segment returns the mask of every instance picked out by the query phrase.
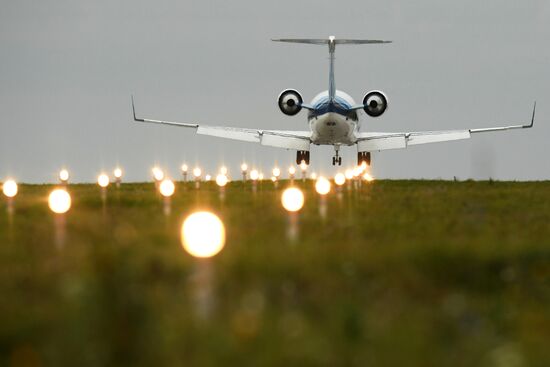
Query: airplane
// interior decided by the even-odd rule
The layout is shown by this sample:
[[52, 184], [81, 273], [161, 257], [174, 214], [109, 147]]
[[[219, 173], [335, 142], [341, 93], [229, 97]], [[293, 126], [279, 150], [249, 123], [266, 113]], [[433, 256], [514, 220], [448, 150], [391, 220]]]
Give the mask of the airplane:
[[310, 163], [310, 145], [332, 145], [336, 153], [332, 159], [332, 165], [341, 165], [342, 159], [339, 153], [341, 146], [357, 146], [357, 165], [371, 165], [371, 152], [393, 149], [398, 149], [421, 144], [469, 139], [472, 134], [527, 128], [533, 127], [536, 106], [535, 102], [530, 123], [496, 127], [439, 131], [403, 132], [378, 132], [360, 131], [361, 123], [368, 117], [377, 118], [383, 115], [388, 107], [388, 98], [382, 91], [374, 90], [367, 93], [360, 104], [356, 104], [350, 95], [335, 88], [335, 50], [337, 45], [368, 45], [393, 43], [391, 41], [360, 39], [338, 39], [332, 36], [327, 39], [273, 39], [271, 41], [315, 45], [328, 46], [329, 58], [329, 78], [328, 89], [314, 97], [310, 104], [304, 103], [301, 93], [294, 89], [286, 89], [278, 96], [278, 106], [282, 113], [289, 116], [297, 115], [302, 109], [307, 110], [308, 131], [268, 130], [219, 126], [209, 126], [196, 123], [175, 122], [140, 118], [136, 116], [134, 100], [132, 95], [132, 106], [134, 121], [139, 122], [170, 125], [194, 129], [197, 134], [256, 143], [267, 146], [296, 150], [296, 164]]

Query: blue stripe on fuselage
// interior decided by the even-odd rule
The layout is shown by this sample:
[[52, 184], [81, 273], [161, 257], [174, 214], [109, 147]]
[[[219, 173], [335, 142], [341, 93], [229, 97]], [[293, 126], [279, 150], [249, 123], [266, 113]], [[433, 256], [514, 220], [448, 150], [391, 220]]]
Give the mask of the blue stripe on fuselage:
[[355, 111], [351, 110], [352, 106], [345, 100], [339, 96], [335, 96], [335, 99], [333, 103], [330, 103], [328, 96], [321, 99], [313, 105], [314, 110], [309, 112], [309, 117], [322, 115], [326, 113], [331, 112], [337, 113], [356, 120], [357, 119], [357, 115]]

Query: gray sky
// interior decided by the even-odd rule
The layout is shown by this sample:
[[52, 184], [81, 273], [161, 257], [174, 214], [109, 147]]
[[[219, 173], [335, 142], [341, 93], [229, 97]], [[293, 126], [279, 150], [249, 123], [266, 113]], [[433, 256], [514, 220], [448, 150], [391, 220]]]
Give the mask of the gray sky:
[[[389, 97], [390, 107], [383, 117], [368, 121], [363, 130], [386, 131], [409, 131], [480, 127], [528, 121], [534, 99], [539, 101], [535, 129], [482, 135], [463, 142], [434, 144], [374, 154], [374, 176], [389, 178], [448, 178], [549, 179], [550, 171], [548, 153], [550, 90], [550, 2], [543, 0], [502, 0], [446, 2], [438, 0], [396, 1], [345, 1], [331, 2], [283, 0], [269, 2], [249, 1], [122, 1], [22, 0], [2, 2], [0, 17], [0, 181], [8, 175], [27, 182], [55, 181], [59, 167], [68, 166], [76, 181], [92, 181], [101, 170], [112, 170], [118, 163], [125, 168], [128, 180], [147, 180], [155, 162], [177, 177], [180, 163], [199, 164], [211, 173], [224, 162], [234, 174], [243, 159], [269, 173], [275, 162], [284, 168], [295, 160], [295, 152], [202, 136], [185, 129], [131, 123], [130, 94], [135, 93], [138, 113], [146, 117], [217, 125], [296, 130], [307, 129], [305, 113], [291, 118], [279, 112], [275, 99], [283, 88], [296, 87], [308, 101], [327, 87], [328, 61], [326, 48], [270, 43], [271, 37], [306, 37], [377, 38], [394, 40], [392, 45], [344, 47], [337, 49], [336, 85], [359, 101], [371, 89], [382, 89]], [[331, 175], [337, 170], [330, 166], [332, 147], [312, 147], [312, 169]], [[343, 149], [344, 165], [356, 163], [356, 148]]]

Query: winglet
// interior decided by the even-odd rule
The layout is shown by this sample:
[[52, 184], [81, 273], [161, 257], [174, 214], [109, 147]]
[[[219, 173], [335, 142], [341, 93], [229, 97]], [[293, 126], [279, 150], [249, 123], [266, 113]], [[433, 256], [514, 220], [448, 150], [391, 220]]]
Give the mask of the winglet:
[[132, 107], [134, 121], [140, 122], [144, 122], [144, 120], [143, 119], [139, 119], [136, 117], [136, 113], [135, 108], [134, 99], [133, 95], [131, 95]]
[[532, 118], [530, 124], [522, 126], [525, 128], [529, 128], [533, 127], [535, 118], [536, 108], [536, 102], [535, 100], [532, 114]]

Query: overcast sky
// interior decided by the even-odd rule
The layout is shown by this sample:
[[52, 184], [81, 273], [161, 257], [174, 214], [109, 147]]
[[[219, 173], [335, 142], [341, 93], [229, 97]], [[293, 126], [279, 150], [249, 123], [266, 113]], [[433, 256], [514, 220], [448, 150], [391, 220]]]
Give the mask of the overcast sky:
[[[275, 99], [283, 88], [297, 88], [308, 101], [327, 87], [328, 59], [325, 47], [271, 43], [273, 37], [324, 37], [392, 39], [392, 45], [340, 47], [336, 55], [336, 85], [359, 101], [368, 90], [381, 89], [389, 96], [390, 107], [383, 117], [365, 122], [362, 131], [411, 131], [482, 127], [528, 121], [534, 99], [538, 101], [538, 117], [534, 129], [478, 135], [466, 141], [425, 145], [373, 154], [373, 173], [380, 178], [488, 178], [526, 180], [550, 178], [549, 142], [550, 132], [550, 2], [543, 0], [472, 0], [451, 2], [436, 0], [396, 1], [344, 1], [332, 2], [284, 0], [272, 1], [122, 1], [22, 0], [2, 2], [0, 17], [0, 181], [9, 175], [26, 182], [54, 182], [61, 166], [69, 167], [76, 181], [92, 181], [101, 170], [111, 171], [118, 163], [125, 169], [128, 180], [148, 180], [152, 165], [159, 164], [177, 178], [180, 163], [199, 164], [212, 174], [223, 162], [234, 172], [243, 159], [269, 173], [275, 162], [284, 168], [295, 160], [295, 152], [202, 136], [186, 129], [131, 123], [130, 93], [135, 94], [138, 113], [144, 117], [209, 124], [270, 129], [301, 130], [307, 129], [305, 113], [290, 118], [279, 112]], [[329, 175], [337, 172], [331, 165], [332, 147], [312, 147], [312, 169]], [[356, 148], [343, 149], [344, 165], [356, 163]]]

